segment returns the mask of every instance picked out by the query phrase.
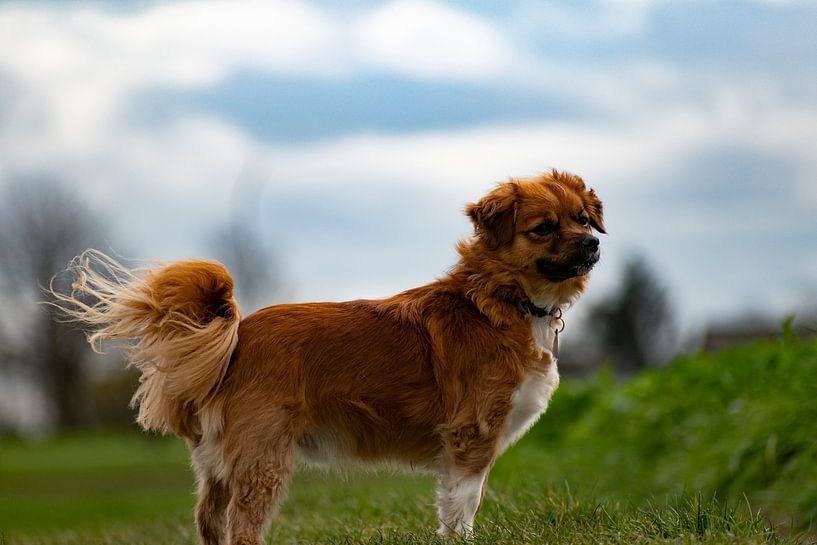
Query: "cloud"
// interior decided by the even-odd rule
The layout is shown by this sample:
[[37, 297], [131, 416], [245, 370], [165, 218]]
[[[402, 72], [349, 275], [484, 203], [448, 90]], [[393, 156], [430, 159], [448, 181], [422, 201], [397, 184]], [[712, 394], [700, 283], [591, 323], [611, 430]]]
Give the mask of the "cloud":
[[[399, 0], [341, 15], [330, 8], [287, 0], [272, 3], [255, 0], [229, 3], [201, 0], [149, 5], [136, 11], [102, 10], [97, 4], [43, 5], [5, 4], [0, 6], [0, 78], [8, 82], [15, 108], [0, 109], [0, 147], [18, 162], [36, 149], [78, 159], [129, 125], [145, 122], [131, 115], [135, 97], [161, 89], [181, 89], [177, 103], [185, 104], [184, 90], [206, 89], [244, 73], [276, 74], [280, 78], [295, 77], [330, 84], [378, 72], [415, 82], [432, 80], [470, 86], [475, 92], [461, 97], [499, 96], [500, 109], [473, 122], [497, 124], [502, 111], [514, 111], [517, 103], [530, 103], [531, 115], [519, 108], [514, 122], [526, 117], [533, 123], [558, 115], [554, 109], [585, 110], [589, 115], [647, 120], [659, 110], [677, 110], [693, 101], [709, 103], [721, 100], [712, 82], [688, 78], [672, 66], [657, 59], [638, 59], [600, 64], [589, 61], [529, 56], [522, 45], [513, 40], [514, 25], [505, 28], [470, 11], [430, 0]], [[585, 31], [561, 19], [577, 17], [589, 24], [635, 32], [644, 25], [648, 2], [604, 4], [601, 15], [584, 18], [564, 7], [541, 10], [550, 23], [581, 35]], [[188, 112], [181, 106], [158, 121], [174, 125], [188, 116], [207, 116], [207, 111]], [[725, 84], [739, 94], [751, 92], [755, 82], [736, 81]], [[381, 112], [413, 107], [405, 102], [381, 105]], [[332, 123], [313, 113], [312, 124], [319, 129]], [[317, 109], [315, 103], [293, 103], [281, 107]], [[362, 124], [362, 130], [379, 132], [380, 126]], [[326, 129], [331, 137], [343, 131]], [[350, 131], [361, 127], [349, 122]]]
[[524, 99], [526, 93], [534, 104], [545, 94], [584, 104], [595, 111], [635, 111], [651, 97], [682, 93], [686, 83], [671, 67], [653, 59], [605, 66], [529, 56], [524, 45], [512, 40], [514, 31], [468, 10], [429, 0], [398, 0], [345, 15], [326, 7], [287, 0], [271, 3], [258, 0], [225, 3], [206, 0], [150, 4], [136, 11], [103, 10], [96, 4], [0, 4], [0, 76], [15, 93], [15, 110], [0, 112], [5, 121], [0, 131], [13, 129], [16, 136], [49, 132], [68, 148], [76, 141], [93, 137], [127, 117], [130, 100], [141, 93], [163, 89], [202, 90], [245, 73], [307, 78], [328, 83], [380, 73], [413, 80], [466, 84]]
[[506, 43], [500, 31], [481, 17], [428, 0], [397, 0], [364, 15], [355, 25], [353, 32], [358, 55], [365, 65], [388, 70], [414, 77], [451, 79], [482, 80], [495, 78], [509, 72], [508, 65], [515, 62], [516, 57]]
[[[272, 3], [255, 0], [227, 3], [204, 0], [153, 5], [141, 11], [129, 12], [104, 11], [87, 5], [54, 8], [44, 5], [27, 6], [8, 3], [0, 9], [0, 33], [4, 43], [14, 44], [14, 52], [4, 48], [1, 64], [12, 73], [37, 77], [73, 78], [80, 77], [120, 79], [123, 83], [149, 85], [159, 83], [182, 85], [207, 85], [230, 71], [249, 68], [296, 73], [303, 71], [331, 71], [336, 26], [325, 13], [305, 3], [283, 0]], [[101, 74], [96, 70], [106, 66], [108, 74]]]
[[121, 11], [101, 8], [98, 4], [0, 4], [0, 81], [14, 102], [14, 108], [0, 108], [0, 146], [14, 148], [18, 142], [40, 141], [44, 134], [68, 155], [126, 122], [130, 97], [149, 89], [205, 89], [236, 74], [249, 72], [318, 78], [329, 81], [359, 73], [382, 71], [409, 77], [473, 80], [500, 77], [517, 56], [507, 48], [500, 31], [477, 15], [427, 0], [397, 0], [374, 9], [343, 16], [329, 9], [291, 0], [224, 2], [200, 0], [147, 5], [144, 9]]
[[[750, 73], [724, 76], [710, 66], [697, 72], [642, 53], [624, 59], [588, 56], [564, 58], [556, 53], [530, 58], [511, 26], [432, 0], [399, 0], [341, 16], [325, 4], [191, 1], [157, 4], [126, 12], [99, 9], [99, 4], [0, 4], [0, 100], [0, 175], [47, 171], [69, 180], [86, 200], [109, 215], [120, 239], [134, 252], [150, 257], [175, 258], [204, 253], [207, 231], [226, 222], [238, 182], [249, 176], [265, 183], [257, 203], [259, 220], [286, 254], [289, 275], [302, 287], [298, 299], [379, 296], [429, 280], [453, 262], [453, 242], [470, 231], [460, 207], [509, 175], [534, 175], [552, 166], [582, 174], [607, 202], [609, 235], [605, 242], [605, 262], [597, 274], [600, 285], [610, 285], [615, 266], [632, 246], [648, 252], [689, 296], [686, 308], [706, 309], [741, 300], [756, 282], [746, 274], [737, 237], [730, 263], [717, 264], [718, 276], [732, 288], [708, 284], [701, 263], [715, 263], [724, 254], [699, 242], [713, 226], [731, 237], [740, 229], [726, 200], [722, 211], [700, 206], [703, 190], [663, 204], [645, 199], [654, 187], [674, 187], [706, 171], [682, 168], [688, 161], [704, 158], [717, 165], [729, 150], [775, 159], [790, 182], [780, 185], [780, 222], [768, 221], [766, 243], [782, 261], [789, 250], [774, 241], [782, 222], [803, 219], [789, 210], [817, 210], [817, 191], [812, 174], [817, 168], [817, 107], [812, 100], [792, 98], [784, 82]], [[286, 138], [265, 140], [210, 108], [171, 111], [151, 125], [130, 110], [140, 92], [176, 88], [181, 103], [190, 89], [206, 89], [248, 71], [316, 82], [315, 94], [334, 92], [333, 82], [382, 72], [414, 82], [436, 80], [500, 94], [511, 88], [540, 97], [546, 91], [584, 109], [583, 115], [503, 117], [501, 113], [466, 123], [393, 127], [361, 125], [288, 144]], [[642, 35], [649, 6], [611, 5], [595, 16], [547, 11], [540, 31], [554, 43], [591, 34], [607, 42]], [[776, 184], [762, 160], [741, 170], [743, 177], [760, 176], [743, 187], [750, 210], [758, 183]], [[755, 300], [783, 300], [786, 283], [767, 271], [763, 277], [777, 282], [754, 295]], [[285, 107], [310, 107], [299, 101]], [[392, 108], [407, 108], [399, 99]]]
[[273, 3], [251, 0], [239, 4], [207, 1], [162, 3], [137, 12], [113, 12], [86, 5], [65, 6], [6, 4], [0, 7], [0, 73], [21, 89], [15, 111], [7, 120], [6, 127], [13, 126], [16, 131], [53, 133], [68, 149], [77, 138], [82, 139], [105, 129], [131, 91], [152, 86], [205, 86], [241, 69], [271, 70], [286, 73], [330, 73], [334, 70], [335, 26], [326, 14], [306, 4], [285, 0]]
[[84, 80], [98, 92], [77, 103], [81, 96], [70, 96], [65, 101], [90, 107], [104, 94], [114, 95], [127, 87], [168, 86], [205, 86], [241, 70], [333, 77], [367, 69], [384, 69], [412, 75], [436, 77], [475, 77], [498, 74], [511, 56], [498, 29], [476, 15], [427, 0], [397, 0], [372, 11], [349, 18], [304, 2], [247, 0], [232, 2], [191, 0], [153, 5], [138, 11], [117, 12], [81, 4], [65, 6], [6, 4], [0, 7], [0, 67], [6, 75], [32, 84], [57, 83], [65, 93], [65, 85]]

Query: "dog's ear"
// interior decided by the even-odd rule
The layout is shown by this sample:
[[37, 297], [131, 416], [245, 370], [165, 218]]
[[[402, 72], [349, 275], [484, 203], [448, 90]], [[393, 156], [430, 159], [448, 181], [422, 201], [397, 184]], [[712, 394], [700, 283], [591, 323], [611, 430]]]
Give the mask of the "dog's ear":
[[591, 226], [600, 232], [606, 234], [606, 231], [603, 222], [603, 204], [592, 188], [584, 193], [584, 200], [585, 208], [588, 214]]
[[496, 248], [509, 242], [513, 238], [516, 219], [518, 185], [513, 182], [501, 183], [492, 191], [477, 203], [469, 204], [464, 211], [471, 219], [474, 225], [477, 236], [486, 243], [489, 248]]

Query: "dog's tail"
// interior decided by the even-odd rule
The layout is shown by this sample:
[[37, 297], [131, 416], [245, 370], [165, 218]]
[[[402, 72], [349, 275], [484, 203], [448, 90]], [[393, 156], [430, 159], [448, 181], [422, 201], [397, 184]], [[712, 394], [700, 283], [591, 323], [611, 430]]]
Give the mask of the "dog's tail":
[[225, 375], [232, 354], [237, 344], [240, 310], [233, 296], [233, 280], [225, 267], [219, 263], [201, 260], [178, 261], [158, 268], [128, 268], [99, 251], [88, 249], [69, 263], [68, 271], [74, 276], [70, 293], [60, 293], [51, 286], [49, 290], [57, 306], [69, 320], [89, 326], [87, 337], [93, 349], [99, 353], [101, 340], [127, 339], [129, 364], [141, 370], [140, 384], [130, 404], [138, 409], [138, 423], [147, 430], [171, 431], [190, 438], [198, 433], [195, 415], [205, 406]]

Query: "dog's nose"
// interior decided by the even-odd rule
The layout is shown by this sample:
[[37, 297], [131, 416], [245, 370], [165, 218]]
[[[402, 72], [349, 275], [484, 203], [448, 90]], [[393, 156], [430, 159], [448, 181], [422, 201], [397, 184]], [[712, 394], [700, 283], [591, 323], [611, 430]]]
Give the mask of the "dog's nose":
[[594, 250], [598, 248], [600, 242], [598, 238], [592, 235], [588, 235], [581, 240], [582, 247], [590, 250]]

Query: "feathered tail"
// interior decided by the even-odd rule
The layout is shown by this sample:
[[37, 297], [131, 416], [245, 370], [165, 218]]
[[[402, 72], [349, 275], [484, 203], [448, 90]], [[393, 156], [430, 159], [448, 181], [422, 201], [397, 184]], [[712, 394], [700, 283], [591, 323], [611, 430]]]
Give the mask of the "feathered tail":
[[67, 268], [74, 276], [71, 294], [63, 294], [51, 289], [56, 304], [69, 319], [89, 326], [88, 342], [99, 353], [101, 340], [128, 339], [128, 363], [141, 371], [140, 384], [131, 401], [132, 406], [138, 407], [138, 423], [147, 430], [172, 431], [183, 436], [192, 437], [198, 434], [197, 414], [223, 379], [237, 342], [240, 310], [233, 296], [233, 280], [224, 266], [219, 263], [201, 260], [178, 261], [160, 268], [129, 269], [101, 252], [89, 249], [74, 259]]

